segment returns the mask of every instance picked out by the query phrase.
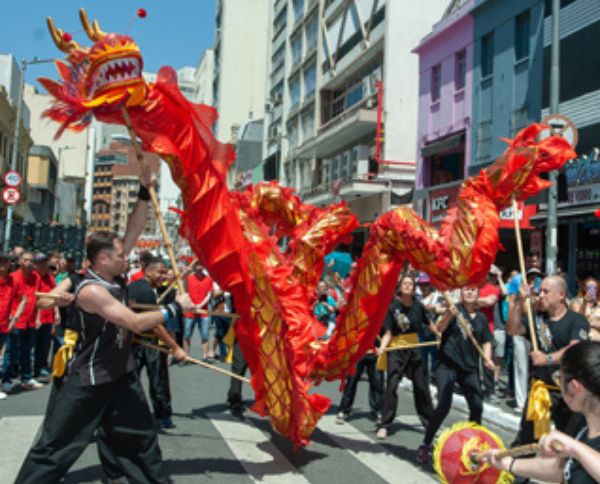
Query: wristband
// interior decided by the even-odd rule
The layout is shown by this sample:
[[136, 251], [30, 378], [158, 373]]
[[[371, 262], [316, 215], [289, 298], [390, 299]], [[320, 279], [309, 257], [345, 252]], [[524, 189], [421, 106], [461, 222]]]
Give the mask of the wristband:
[[150, 201], [150, 198], [151, 200], [149, 189], [144, 186], [140, 184], [139, 190], [137, 195], [138, 199], [142, 200], [143, 201]]
[[165, 308], [161, 308], [160, 311], [162, 312], [164, 320], [164, 324], [165, 323], [170, 319], [170, 315], [169, 311]]
[[167, 319], [174, 318], [179, 318], [182, 314], [183, 312], [181, 306], [178, 302], [174, 301], [174, 302], [167, 304], [166, 304], [162, 306], [162, 310], [166, 311], [168, 313], [168, 317], [165, 321], [165, 323]]

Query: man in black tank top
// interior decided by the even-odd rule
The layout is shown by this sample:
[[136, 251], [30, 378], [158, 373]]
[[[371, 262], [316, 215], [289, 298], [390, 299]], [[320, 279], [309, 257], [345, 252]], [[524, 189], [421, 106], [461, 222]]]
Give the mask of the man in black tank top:
[[109, 232], [94, 232], [87, 245], [87, 256], [92, 266], [76, 289], [76, 302], [79, 319], [79, 335], [74, 356], [70, 361], [63, 379], [54, 381], [40, 437], [29, 452], [16, 479], [17, 483], [58, 482], [85, 449], [97, 430], [102, 436], [103, 444], [109, 447], [115, 463], [130, 482], [167, 482], [162, 470], [162, 459], [153, 419], [136, 373], [131, 350], [132, 334], [151, 330], [184, 310], [192, 312], [195, 308], [186, 294], [178, 296], [176, 302], [163, 306], [160, 310], [135, 313], [126, 306], [126, 288], [120, 276], [125, 270], [126, 256], [143, 229], [146, 220], [149, 196], [143, 186], [138, 194], [139, 200], [131, 215], [124, 240]]

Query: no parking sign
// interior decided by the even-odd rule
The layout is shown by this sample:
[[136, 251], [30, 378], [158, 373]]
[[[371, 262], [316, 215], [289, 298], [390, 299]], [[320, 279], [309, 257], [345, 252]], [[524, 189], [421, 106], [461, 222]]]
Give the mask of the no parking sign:
[[8, 187], [3, 190], [2, 197], [4, 202], [9, 205], [13, 205], [18, 203], [20, 199], [20, 193], [18, 189], [16, 188]]

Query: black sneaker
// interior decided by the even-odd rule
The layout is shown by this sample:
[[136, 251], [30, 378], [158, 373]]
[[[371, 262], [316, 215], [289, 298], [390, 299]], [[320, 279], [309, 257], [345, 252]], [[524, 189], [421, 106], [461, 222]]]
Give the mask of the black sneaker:
[[230, 412], [232, 416], [240, 420], [244, 420], [244, 407], [240, 405], [235, 405], [230, 407]]
[[430, 462], [431, 458], [431, 449], [432, 449], [431, 445], [426, 444], [422, 443], [419, 447], [417, 451], [417, 455], [416, 458], [417, 462], [421, 464], [426, 464]]

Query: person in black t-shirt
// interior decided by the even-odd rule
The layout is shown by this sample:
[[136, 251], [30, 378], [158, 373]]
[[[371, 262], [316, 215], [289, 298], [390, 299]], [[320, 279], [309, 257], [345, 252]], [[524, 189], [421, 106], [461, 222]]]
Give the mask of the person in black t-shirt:
[[[141, 375], [142, 368], [146, 367], [149, 384], [149, 393], [155, 417], [163, 429], [171, 429], [176, 427], [171, 419], [172, 414], [170, 386], [168, 368], [168, 359], [166, 354], [145, 346], [133, 344], [133, 353], [137, 374]], [[135, 281], [128, 286], [128, 297], [129, 303], [137, 303], [155, 305], [158, 297], [158, 291], [162, 286], [166, 273], [166, 265], [162, 258], [153, 256], [147, 260], [143, 270], [144, 277]], [[175, 348], [174, 357], [179, 360], [185, 359], [185, 352], [174, 341], [163, 327], [160, 336], [163, 340], [167, 336], [169, 346]], [[163, 344], [158, 338], [159, 334], [152, 332], [139, 334], [138, 338], [154, 345]]]
[[464, 287], [461, 291], [462, 303], [455, 307], [451, 307], [438, 324], [437, 329], [442, 332], [442, 339], [438, 354], [436, 373], [436, 383], [438, 390], [438, 403], [426, 428], [424, 439], [418, 450], [417, 460], [421, 463], [427, 463], [431, 457], [431, 445], [436, 433], [449, 412], [453, 396], [454, 385], [457, 381], [463, 392], [469, 408], [469, 420], [474, 422], [481, 423], [483, 408], [483, 396], [478, 373], [480, 356], [467, 334], [456, 318], [459, 311], [467, 322], [473, 335], [485, 353], [487, 362], [485, 364], [488, 369], [493, 370], [494, 366], [491, 361], [493, 336], [490, 331], [487, 319], [483, 314], [475, 309], [479, 291], [477, 287]]
[[120, 275], [124, 272], [126, 258], [145, 225], [150, 197], [147, 187], [154, 182], [151, 170], [145, 170], [141, 178], [142, 184], [137, 202], [129, 218], [127, 230], [123, 239], [113, 232], [94, 232], [90, 237], [86, 247], [90, 268], [77, 288], [76, 301], [81, 328], [74, 354], [63, 378], [54, 380], [40, 435], [26, 457], [15, 482], [19, 484], [46, 482], [57, 482], [66, 475], [69, 469], [85, 449], [97, 431], [102, 431], [103, 441], [110, 449], [120, 471], [130, 481], [159, 483], [168, 482], [162, 468], [162, 458], [155, 427], [142, 387], [136, 374], [131, 350], [132, 332], [138, 333], [151, 330], [165, 322], [175, 314], [196, 309], [187, 294], [178, 295], [176, 302], [153, 311], [135, 313], [126, 306], [126, 288]]
[[385, 348], [418, 343], [418, 331], [423, 326], [433, 327], [427, 318], [424, 306], [415, 299], [415, 280], [410, 276], [404, 276], [400, 281], [397, 293], [398, 299], [392, 300], [384, 321], [384, 333], [377, 351], [381, 358], [387, 356], [387, 385], [383, 396], [382, 407], [382, 420], [377, 433], [377, 439], [385, 439], [396, 415], [397, 405], [397, 387], [404, 376], [408, 376], [413, 384], [413, 396], [416, 410], [423, 425], [427, 425], [433, 409], [431, 397], [428, 383], [429, 379], [420, 349], [403, 349], [385, 352]]
[[[532, 379], [544, 382], [548, 387], [552, 401], [551, 416], [556, 428], [571, 435], [575, 435], [581, 422], [581, 418], [569, 409], [554, 383], [552, 375], [558, 370], [562, 355], [570, 345], [587, 338], [589, 331], [589, 324], [585, 317], [568, 309], [566, 304], [567, 288], [563, 278], [556, 276], [548, 276], [541, 282], [539, 297], [534, 297], [533, 302], [534, 324], [539, 350], [530, 352], [530, 375]], [[506, 329], [508, 335], [524, 335], [531, 340], [525, 305], [534, 289], [525, 283], [520, 289], [519, 302], [511, 306]], [[525, 402], [520, 428], [513, 445], [522, 445], [534, 442], [533, 423], [526, 419], [528, 402]]]
[[[490, 450], [482, 455], [482, 461], [520, 476], [547, 482], [562, 482], [570, 484], [588, 484], [600, 482], [600, 342], [583, 341], [568, 347], [563, 353], [561, 358], [559, 383], [565, 402], [573, 412], [581, 412], [585, 419], [585, 425], [574, 438], [556, 430], [552, 431], [540, 440], [541, 456], [529, 459], [508, 457], [500, 459], [496, 457], [499, 450]], [[558, 451], [556, 443], [560, 444]]]

